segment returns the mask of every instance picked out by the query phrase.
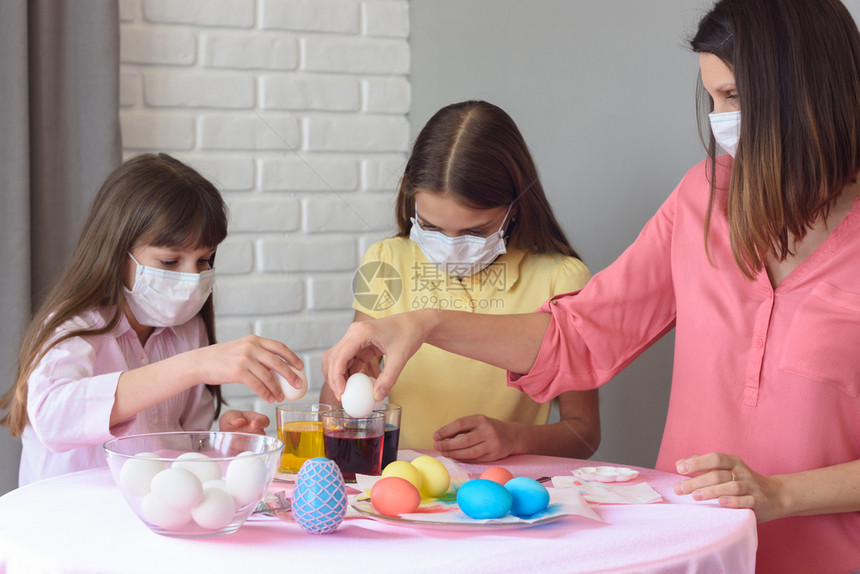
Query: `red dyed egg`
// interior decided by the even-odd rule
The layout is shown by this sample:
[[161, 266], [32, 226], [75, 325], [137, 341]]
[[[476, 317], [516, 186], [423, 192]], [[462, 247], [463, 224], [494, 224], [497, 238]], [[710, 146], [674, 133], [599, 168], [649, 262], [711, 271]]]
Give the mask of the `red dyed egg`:
[[511, 480], [513, 477], [512, 473], [502, 467], [490, 467], [483, 471], [479, 478], [489, 480], [505, 486], [507, 481]]
[[371, 502], [376, 510], [381, 514], [388, 516], [395, 517], [401, 514], [414, 512], [420, 504], [421, 498], [418, 489], [410, 482], [400, 477], [390, 476], [378, 480], [371, 489]]

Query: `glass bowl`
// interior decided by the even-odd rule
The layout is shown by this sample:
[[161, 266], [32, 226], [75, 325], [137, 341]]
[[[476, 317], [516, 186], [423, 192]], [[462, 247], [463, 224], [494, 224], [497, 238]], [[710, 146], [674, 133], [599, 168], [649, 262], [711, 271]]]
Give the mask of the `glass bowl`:
[[247, 433], [198, 431], [194, 432], [172, 432], [131, 435], [112, 439], [104, 443], [107, 462], [116, 483], [132, 510], [150, 530], [159, 534], [180, 537], [196, 537], [228, 534], [238, 530], [265, 495], [274, 477], [284, 444], [278, 438]]

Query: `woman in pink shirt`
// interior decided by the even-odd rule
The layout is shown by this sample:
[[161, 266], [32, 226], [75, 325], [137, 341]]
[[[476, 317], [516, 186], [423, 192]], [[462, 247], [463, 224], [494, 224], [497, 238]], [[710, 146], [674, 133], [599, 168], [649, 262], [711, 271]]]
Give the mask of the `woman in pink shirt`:
[[[338, 396], [349, 364], [385, 353], [387, 363], [376, 384], [377, 395], [385, 396], [405, 362], [423, 341], [509, 370], [509, 384], [544, 402], [564, 391], [593, 389], [610, 380], [667, 331], [677, 330], [669, 412], [656, 468], [690, 476], [674, 488], [696, 500], [718, 500], [724, 507], [753, 509], [759, 522], [758, 572], [848, 572], [860, 568], [860, 329], [860, 183], [860, 34], [847, 9], [837, 0], [721, 0], [702, 20], [690, 46], [700, 55], [701, 107], [709, 113], [708, 159], [691, 169], [629, 249], [578, 293], [558, 296], [531, 315], [490, 316], [425, 310], [352, 325], [343, 340], [324, 355], [323, 371]], [[716, 156], [717, 143], [727, 154]]]
[[[270, 403], [285, 398], [272, 369], [298, 387], [299, 380], [286, 363], [302, 369], [301, 361], [287, 346], [277, 341], [251, 336], [231, 342], [215, 344], [212, 294], [215, 250], [227, 233], [226, 205], [215, 187], [192, 168], [165, 154], [146, 154], [126, 161], [108, 177], [95, 199], [71, 261], [62, 278], [34, 318], [23, 340], [16, 383], [3, 397], [0, 406], [8, 410], [1, 422], [24, 441], [19, 477], [20, 485], [51, 476], [106, 465], [102, 443], [115, 436], [158, 431], [209, 430], [223, 403], [220, 384], [243, 383]], [[218, 420], [221, 430], [259, 432], [269, 423], [264, 414], [229, 410]]]

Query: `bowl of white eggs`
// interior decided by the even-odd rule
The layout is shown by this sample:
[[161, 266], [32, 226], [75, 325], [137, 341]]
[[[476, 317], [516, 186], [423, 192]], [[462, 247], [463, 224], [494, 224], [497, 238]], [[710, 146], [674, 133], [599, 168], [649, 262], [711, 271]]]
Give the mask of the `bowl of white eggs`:
[[196, 432], [173, 432], [130, 435], [109, 440], [104, 445], [108, 465], [115, 481], [132, 510], [150, 530], [159, 534], [180, 537], [196, 537], [228, 534], [238, 530], [264, 497], [274, 477], [283, 447], [282, 441], [275, 437], [245, 433], [200, 431]]

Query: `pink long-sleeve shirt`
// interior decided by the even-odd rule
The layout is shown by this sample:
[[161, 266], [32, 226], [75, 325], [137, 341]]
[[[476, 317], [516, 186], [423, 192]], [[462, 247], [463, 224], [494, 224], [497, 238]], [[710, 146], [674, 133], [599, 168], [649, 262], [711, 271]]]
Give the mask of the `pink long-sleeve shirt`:
[[[209, 430], [214, 420], [214, 399], [204, 385], [197, 385], [112, 427], [109, 422], [119, 376], [123, 372], [207, 345], [208, 339], [203, 322], [199, 316], [178, 327], [156, 328], [143, 347], [124, 315], [117, 327], [107, 334], [67, 339], [47, 352], [28, 379], [28, 423], [22, 435], [23, 448], [19, 474], [19, 485], [56, 475], [107, 465], [102, 443], [114, 437], [140, 433], [189, 430]], [[75, 318], [61, 328], [63, 332], [77, 328], [105, 325], [107, 310], [91, 310]]]
[[[692, 169], [641, 232], [635, 243], [577, 294], [562, 295], [547, 302], [539, 310], [553, 315], [532, 371], [521, 378], [509, 373], [509, 383], [542, 402], [570, 389], [585, 390], [605, 384], [672, 327], [676, 329], [673, 377], [667, 419], [656, 468], [674, 473], [676, 460], [713, 451], [737, 454], [756, 472], [766, 475], [797, 472], [860, 459], [860, 200], [827, 239], [774, 289], [765, 271], [751, 281], [743, 276], [732, 257], [726, 214], [726, 192], [717, 195], [708, 242], [710, 261], [705, 250], [703, 231], [709, 196], [708, 169], [704, 161]], [[779, 519], [759, 525], [758, 572], [849, 572], [860, 567], [860, 512]], [[718, 187], [727, 188], [732, 160], [722, 155], [717, 177]]]

